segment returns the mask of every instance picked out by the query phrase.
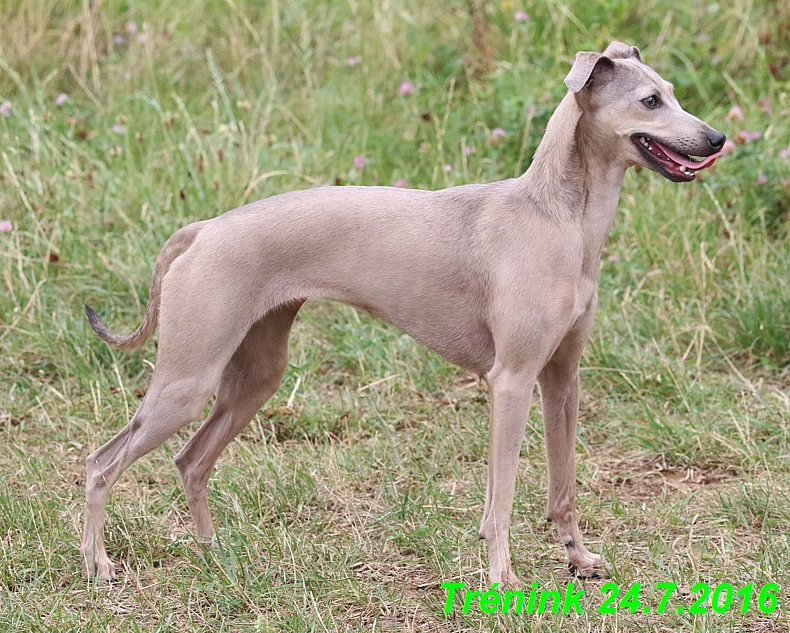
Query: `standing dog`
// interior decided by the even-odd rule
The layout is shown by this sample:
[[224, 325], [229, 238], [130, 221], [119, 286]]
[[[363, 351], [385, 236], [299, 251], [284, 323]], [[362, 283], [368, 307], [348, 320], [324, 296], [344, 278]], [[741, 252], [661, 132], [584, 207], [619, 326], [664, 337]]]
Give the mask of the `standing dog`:
[[549, 121], [546, 133], [527, 172], [518, 179], [461, 186], [433, 192], [382, 187], [320, 188], [275, 196], [182, 228], [166, 242], [156, 262], [144, 319], [134, 334], [123, 336], [112, 333], [86, 305], [91, 328], [108, 344], [125, 350], [141, 346], [160, 326], [157, 361], [148, 392], [127, 427], [87, 458], [87, 505], [81, 550], [87, 573], [108, 580], [116, 575], [104, 545], [105, 507], [110, 489], [127, 467], [199, 416], [214, 392], [218, 395], [210, 415], [176, 458], [199, 539], [210, 539], [215, 533], [207, 501], [207, 481], [218, 456], [278, 388], [286, 366], [289, 329], [304, 300], [315, 296], [350, 303], [390, 322], [453, 363], [486, 377], [492, 394], [488, 480], [480, 537], [487, 542], [491, 582], [517, 584], [509, 551], [509, 531], [519, 456], [535, 380], [541, 387], [549, 472], [547, 517], [555, 523], [571, 565], [582, 575], [592, 575], [603, 561], [585, 548], [576, 518], [574, 446], [578, 406], [579, 360], [596, 311], [600, 255], [613, 220], [626, 167], [641, 164], [676, 182], [690, 181], [719, 155], [726, 138], [679, 106], [671, 85], [641, 61], [638, 49], [615, 41], [603, 53], [579, 52], [565, 81], [569, 91]]

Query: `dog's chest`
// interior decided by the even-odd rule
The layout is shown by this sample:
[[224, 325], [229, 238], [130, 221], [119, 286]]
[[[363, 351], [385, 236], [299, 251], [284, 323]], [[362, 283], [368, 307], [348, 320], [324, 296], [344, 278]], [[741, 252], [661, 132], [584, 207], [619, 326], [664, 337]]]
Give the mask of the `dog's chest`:
[[597, 284], [596, 280], [582, 276], [577, 284], [574, 296], [574, 302], [570, 325], [571, 329], [583, 315], [584, 316], [591, 307], [591, 303], [595, 295]]

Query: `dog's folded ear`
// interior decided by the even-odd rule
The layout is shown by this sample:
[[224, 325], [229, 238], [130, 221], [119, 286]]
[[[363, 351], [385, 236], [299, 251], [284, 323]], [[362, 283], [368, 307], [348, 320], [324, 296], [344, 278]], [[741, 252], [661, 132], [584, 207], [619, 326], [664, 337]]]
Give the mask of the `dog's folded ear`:
[[605, 56], [611, 59], [626, 59], [633, 58], [641, 62], [641, 56], [638, 47], [628, 45], [618, 41], [612, 41], [603, 54]]
[[577, 93], [586, 87], [600, 86], [605, 84], [612, 79], [614, 72], [614, 64], [610, 58], [599, 53], [589, 52], [578, 52], [573, 65], [565, 79], [565, 83], [570, 91]]

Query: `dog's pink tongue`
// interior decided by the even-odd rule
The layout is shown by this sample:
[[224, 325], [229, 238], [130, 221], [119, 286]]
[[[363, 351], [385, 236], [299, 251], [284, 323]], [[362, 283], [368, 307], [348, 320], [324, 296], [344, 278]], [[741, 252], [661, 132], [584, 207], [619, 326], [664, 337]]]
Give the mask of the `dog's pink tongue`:
[[723, 151], [720, 151], [707, 157], [700, 161], [696, 161], [687, 156], [681, 155], [670, 148], [658, 142], [654, 138], [652, 142], [656, 143], [667, 156], [677, 163], [695, 171], [706, 168], [712, 165], [718, 157], [722, 155]]

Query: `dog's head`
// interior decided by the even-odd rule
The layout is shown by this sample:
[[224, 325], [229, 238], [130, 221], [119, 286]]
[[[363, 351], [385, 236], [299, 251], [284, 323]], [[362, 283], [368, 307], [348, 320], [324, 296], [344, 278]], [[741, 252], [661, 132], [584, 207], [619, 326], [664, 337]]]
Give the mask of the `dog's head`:
[[[594, 124], [595, 132], [601, 142], [609, 147], [629, 165], [640, 164], [675, 182], [693, 181], [696, 172], [710, 166], [721, 153], [726, 136], [683, 110], [674, 96], [673, 86], [641, 61], [639, 49], [619, 42], [612, 42], [603, 54], [588, 52], [579, 52], [565, 82], [578, 104]], [[696, 161], [692, 156], [702, 157]]]

